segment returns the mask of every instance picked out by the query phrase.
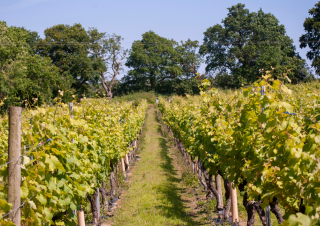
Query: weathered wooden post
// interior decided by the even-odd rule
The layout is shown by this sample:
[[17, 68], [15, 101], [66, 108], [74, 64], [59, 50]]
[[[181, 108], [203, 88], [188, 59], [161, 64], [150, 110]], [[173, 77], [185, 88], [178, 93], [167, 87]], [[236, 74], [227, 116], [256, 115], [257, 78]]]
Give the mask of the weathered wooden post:
[[125, 162], [127, 166], [127, 170], [130, 170], [129, 163], [128, 154], [126, 154], [125, 157]]
[[231, 192], [231, 196], [232, 212], [232, 222], [234, 223], [238, 223], [239, 221], [238, 211], [237, 194], [235, 186], [234, 188], [234, 183], [231, 183], [231, 187], [230, 188]]
[[84, 212], [82, 209], [78, 211], [78, 226], [85, 226], [85, 223]]
[[21, 205], [20, 189], [21, 181], [21, 158], [20, 160], [21, 154], [21, 107], [15, 107], [11, 106], [9, 109], [9, 130], [8, 153], [8, 203], [13, 204], [11, 209], [15, 211], [9, 214], [9, 217], [16, 226], [21, 225], [21, 212], [19, 208]]
[[98, 217], [98, 221], [100, 217], [100, 199], [99, 192], [99, 188], [97, 188], [97, 195], [96, 202]]
[[218, 172], [215, 176], [216, 189], [217, 189], [219, 195], [222, 199], [223, 201], [222, 190], [221, 179], [221, 175], [219, 175]]
[[125, 169], [124, 158], [121, 158], [121, 163], [122, 171], [124, 175], [124, 177], [126, 177], [126, 173]]

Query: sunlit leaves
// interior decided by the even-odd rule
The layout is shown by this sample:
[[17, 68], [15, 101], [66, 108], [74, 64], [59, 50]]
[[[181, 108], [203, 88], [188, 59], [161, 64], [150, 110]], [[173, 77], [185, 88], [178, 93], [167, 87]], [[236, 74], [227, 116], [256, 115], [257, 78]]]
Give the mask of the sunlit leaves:
[[320, 126], [313, 116], [320, 116], [320, 99], [318, 95], [312, 93], [312, 89], [304, 93], [305, 86], [299, 92], [284, 86], [277, 80], [273, 80], [271, 86], [265, 77], [264, 83], [267, 88], [265, 95], [261, 97], [260, 89], [258, 84], [249, 88], [242, 89], [243, 93], [237, 96], [232, 93], [221, 95], [213, 95], [213, 89], [207, 92], [201, 92], [201, 96], [184, 98], [174, 97], [172, 103], [168, 103], [164, 99], [160, 99], [159, 109], [163, 114], [163, 118], [190, 154], [201, 160], [205, 166], [213, 172], [219, 170], [222, 175], [237, 185], [245, 180], [247, 182], [246, 191], [251, 200], [262, 200], [262, 207], [267, 206], [274, 196], [285, 208], [287, 216], [292, 213], [298, 212], [301, 201], [313, 208], [308, 216], [315, 218], [320, 209], [320, 185], [319, 181], [320, 169], [319, 165], [320, 149]]
[[[102, 181], [107, 179], [110, 166], [110, 160], [116, 162], [131, 150], [127, 145], [136, 139], [145, 119], [146, 101], [141, 101], [138, 106], [128, 102], [111, 104], [102, 100], [91, 100], [75, 105], [74, 119], [70, 118], [68, 106], [62, 103], [58, 106], [23, 111], [22, 117], [22, 128], [23, 132], [22, 145], [28, 147], [21, 152], [25, 153], [22, 159], [22, 175], [21, 198], [25, 204], [22, 210], [22, 223], [26, 225], [59, 225], [63, 223], [70, 225], [76, 225], [76, 217], [70, 212], [61, 216], [53, 222], [51, 218], [59, 213], [76, 209], [78, 205], [87, 206], [86, 196], [93, 193]], [[0, 151], [7, 149], [8, 133], [5, 129], [8, 125], [8, 119], [0, 119]], [[0, 198], [0, 214], [10, 210], [10, 204]], [[6, 177], [7, 172], [4, 166], [0, 171], [0, 181]], [[7, 156], [5, 152], [0, 158], [0, 165], [7, 162]], [[5, 198], [7, 190], [0, 185], [0, 195]]]

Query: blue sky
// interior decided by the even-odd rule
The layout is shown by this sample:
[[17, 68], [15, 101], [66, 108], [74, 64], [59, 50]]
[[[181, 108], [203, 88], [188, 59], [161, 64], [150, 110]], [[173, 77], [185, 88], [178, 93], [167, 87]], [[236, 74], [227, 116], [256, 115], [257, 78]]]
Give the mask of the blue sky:
[[[302, 57], [306, 59], [307, 48], [299, 49], [299, 37], [304, 33], [303, 24], [305, 18], [309, 16], [308, 11], [319, 1], [313, 0], [270, 0], [266, 1], [258, 0], [181, 0], [90, 0], [0, 0], [0, 20], [6, 21], [9, 26], [22, 26], [29, 30], [37, 31], [42, 38], [45, 29], [54, 25], [61, 24], [68, 24], [81, 23], [86, 29], [90, 27], [95, 27], [102, 32], [113, 33], [120, 35], [124, 38], [123, 46], [129, 49], [133, 41], [141, 39], [141, 35], [145, 32], [151, 30], [161, 36], [179, 41], [188, 39], [197, 40], [202, 44], [203, 33], [209, 27], [221, 22], [226, 16], [228, 12], [227, 8], [238, 3], [244, 3], [249, 10], [257, 12], [261, 8], [266, 13], [272, 13], [277, 17], [281, 24], [285, 25], [288, 36], [293, 39], [298, 51]], [[204, 72], [205, 65], [203, 64], [200, 69], [200, 73]], [[128, 70], [126, 68], [122, 75]], [[307, 61], [309, 65], [311, 61]]]

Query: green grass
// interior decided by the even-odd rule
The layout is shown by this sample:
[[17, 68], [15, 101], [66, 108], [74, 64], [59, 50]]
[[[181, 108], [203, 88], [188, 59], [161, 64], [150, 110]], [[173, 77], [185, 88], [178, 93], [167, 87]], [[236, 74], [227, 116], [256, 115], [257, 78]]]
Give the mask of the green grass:
[[167, 138], [162, 136], [160, 132], [161, 126], [157, 120], [154, 106], [148, 110], [148, 115], [143, 133], [144, 139], [144, 145], [141, 150], [140, 159], [134, 169], [130, 185], [122, 200], [113, 220], [113, 225], [197, 225], [187, 214], [187, 209], [181, 197], [183, 190], [183, 184], [182, 180], [173, 164], [173, 159], [169, 151], [170, 147], [170, 143]]
[[122, 96], [116, 96], [111, 100], [115, 102], [132, 101], [137, 101], [142, 99], [146, 99], [149, 104], [155, 104], [157, 96], [154, 92], [137, 92]]
[[[183, 157], [177, 148], [173, 147], [173, 142], [171, 137], [162, 123], [160, 118], [156, 116], [156, 110], [153, 105], [148, 109], [145, 126], [142, 133], [139, 147], [141, 150], [139, 154], [140, 159], [132, 169], [131, 173], [130, 182], [126, 187], [126, 192], [121, 197], [121, 201], [116, 211], [115, 216], [111, 219], [112, 225], [150, 225], [154, 226], [163, 225], [215, 225], [214, 219], [218, 219], [218, 215], [215, 210], [216, 204], [216, 199], [205, 200], [205, 193], [196, 178], [190, 170], [190, 166], [183, 165]], [[237, 189], [238, 199], [238, 209], [241, 224], [246, 225], [247, 218], [247, 214], [242, 202], [243, 198]], [[276, 217], [271, 213], [272, 225], [278, 225]], [[262, 225], [258, 215], [256, 212], [255, 221], [255, 225]], [[195, 201], [195, 194], [202, 200]], [[224, 186], [222, 181], [223, 196], [225, 192]], [[222, 225], [228, 225], [227, 221]], [[193, 201], [194, 205], [190, 205]]]

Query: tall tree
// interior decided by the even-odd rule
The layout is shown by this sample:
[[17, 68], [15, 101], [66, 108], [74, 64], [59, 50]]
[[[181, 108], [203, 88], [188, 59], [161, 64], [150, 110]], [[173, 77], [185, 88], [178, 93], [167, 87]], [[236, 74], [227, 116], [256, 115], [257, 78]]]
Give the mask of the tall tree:
[[315, 69], [317, 74], [319, 74], [320, 72], [320, 53], [319, 55], [320, 49], [320, 0], [313, 8], [309, 10], [309, 15], [310, 13], [311, 17], [306, 18], [303, 25], [306, 32], [306, 33], [301, 36], [299, 40], [301, 42], [300, 44], [300, 48], [304, 48], [308, 46], [311, 50], [307, 52], [307, 58], [311, 60], [312, 61], [312, 65]]
[[37, 55], [34, 55], [34, 50], [32, 44], [34, 44], [35, 38], [38, 37], [37, 33], [29, 31], [24, 28], [14, 27], [8, 27], [5, 22], [0, 21], [0, 48], [0, 100], [4, 100], [5, 106], [1, 108], [5, 108], [11, 105], [21, 106], [23, 101], [27, 100], [29, 104], [40, 105], [44, 103], [50, 103], [54, 97], [54, 91], [58, 90], [58, 87], [61, 81], [60, 80], [58, 70], [53, 64], [50, 58], [43, 58]]
[[156, 90], [157, 92], [165, 94], [176, 94], [180, 95], [191, 94], [195, 94], [199, 93], [198, 82], [199, 80], [195, 77], [198, 77], [198, 70], [202, 61], [201, 57], [198, 53], [199, 46], [198, 41], [193, 41], [189, 39], [187, 41], [183, 42], [175, 47], [179, 60], [177, 63], [181, 66], [182, 70], [182, 74], [178, 76], [171, 78], [166, 79], [159, 83]]
[[179, 64], [179, 55], [175, 48], [177, 44], [174, 40], [170, 40], [160, 36], [151, 31], [142, 34], [142, 40], [135, 41], [132, 45], [132, 49], [125, 65], [130, 68], [132, 68], [124, 79], [133, 83], [138, 87], [140, 87], [145, 90], [155, 90], [157, 84], [162, 82], [167, 79], [172, 79], [178, 76], [182, 75], [183, 71], [181, 66]]
[[285, 27], [281, 25], [275, 16], [269, 13], [267, 14], [260, 9], [257, 13], [248, 11], [243, 4], [238, 4], [228, 8], [229, 12], [226, 18], [222, 21], [222, 25], [217, 24], [209, 28], [204, 33], [204, 42], [200, 49], [200, 54], [206, 57], [206, 72], [214, 71], [223, 72], [232, 72], [232, 80], [231, 84], [236, 87], [240, 86], [244, 83], [251, 83], [257, 79], [260, 69], [270, 69], [271, 67], [278, 68], [281, 72], [286, 70], [287, 62], [299, 62], [290, 60], [290, 58], [296, 58], [295, 54], [291, 54], [294, 50], [293, 42], [286, 34]]
[[181, 66], [183, 70], [183, 75], [184, 75], [189, 78], [190, 77], [198, 76], [197, 75], [198, 70], [202, 61], [201, 57], [198, 53], [199, 43], [197, 40], [193, 41], [189, 39], [185, 42], [181, 41], [181, 45], [177, 45], [176, 49], [179, 54], [179, 63]]
[[113, 90], [114, 86], [117, 81], [116, 78], [117, 76], [123, 68], [122, 67], [123, 60], [124, 60], [128, 51], [122, 48], [121, 41], [124, 39], [120, 36], [115, 34], [111, 35], [106, 35], [106, 33], [102, 33], [98, 32], [98, 30], [94, 28], [90, 28], [88, 32], [90, 39], [90, 51], [92, 59], [97, 59], [96, 63], [93, 68], [100, 70], [100, 82], [102, 86], [105, 91], [107, 98], [111, 99], [113, 96]]
[[[124, 39], [119, 36], [115, 34], [114, 34], [110, 36], [106, 43], [106, 57], [104, 60], [109, 67], [110, 70], [101, 75], [102, 79], [102, 86], [106, 91], [108, 99], [113, 97], [112, 89], [116, 81], [116, 76], [121, 72], [119, 71], [123, 70], [122, 66], [122, 63], [125, 58], [128, 51], [128, 50], [123, 49], [121, 46], [121, 40], [123, 40]], [[107, 84], [105, 79], [109, 74], [110, 82]]]
[[72, 26], [60, 24], [52, 27], [45, 30], [45, 38], [38, 41], [38, 45], [37, 46], [38, 52], [41, 56], [50, 57], [53, 62], [59, 69], [61, 76], [66, 82], [71, 83], [71, 88], [79, 94], [85, 93], [89, 87], [89, 84], [96, 83], [99, 81], [100, 74], [100, 70], [93, 67], [99, 63], [94, 62], [100, 59], [94, 59], [89, 57], [90, 41], [90, 37], [86, 30], [82, 26], [81, 24], [75, 24]]

